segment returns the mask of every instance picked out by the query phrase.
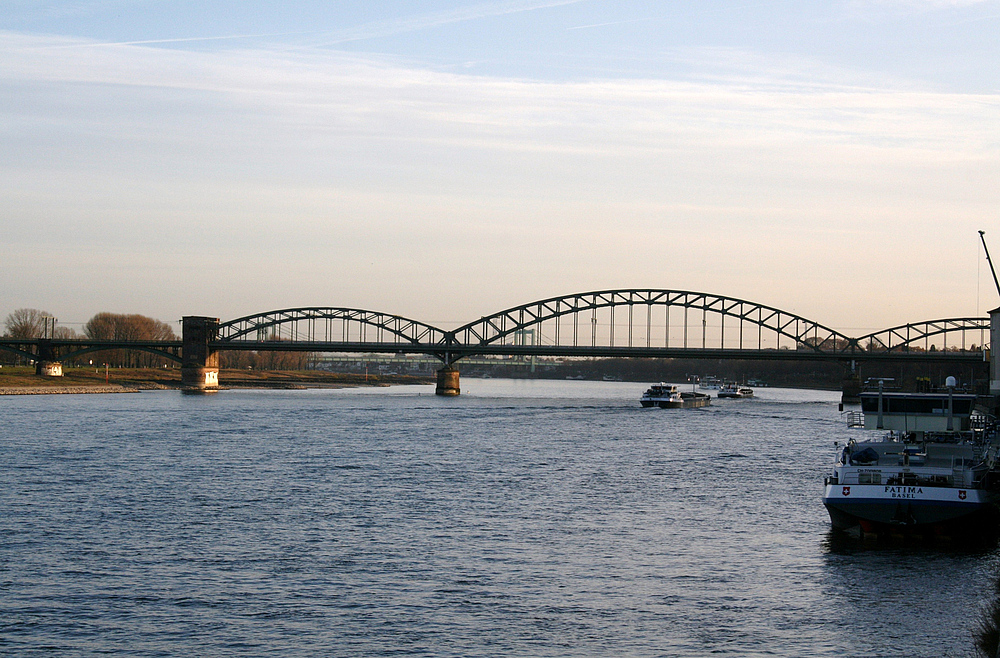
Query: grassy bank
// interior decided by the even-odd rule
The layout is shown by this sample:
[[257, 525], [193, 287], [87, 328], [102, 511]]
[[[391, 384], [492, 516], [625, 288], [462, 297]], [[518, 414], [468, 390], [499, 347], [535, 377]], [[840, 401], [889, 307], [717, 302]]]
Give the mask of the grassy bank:
[[[44, 377], [36, 375], [33, 367], [20, 367], [2, 366], [0, 370], [0, 389], [49, 389], [118, 386], [135, 389], [181, 388], [180, 368], [144, 369], [113, 368], [106, 370], [93, 367], [65, 368], [63, 377]], [[405, 384], [429, 384], [434, 382], [433, 378], [402, 375], [373, 375], [336, 373], [312, 370], [304, 371], [272, 371], [222, 370], [219, 375], [220, 385], [225, 388], [304, 388], [370, 386], [383, 386]]]

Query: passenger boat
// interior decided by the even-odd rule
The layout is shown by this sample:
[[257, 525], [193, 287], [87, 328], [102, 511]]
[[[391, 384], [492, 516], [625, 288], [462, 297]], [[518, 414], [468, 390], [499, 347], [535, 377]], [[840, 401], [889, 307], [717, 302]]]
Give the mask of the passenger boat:
[[676, 385], [660, 383], [652, 385], [641, 395], [640, 404], [644, 407], [657, 406], [661, 408], [695, 408], [710, 405], [711, 398], [708, 394], [693, 392], [681, 392]]
[[699, 382], [699, 387], [703, 389], [713, 390], [717, 390], [720, 388], [721, 384], [720, 380], [716, 377], [712, 376], [707, 376]]
[[741, 386], [735, 383], [727, 382], [719, 389], [717, 396], [720, 398], [746, 398], [753, 397], [754, 393], [753, 389], [745, 386]]
[[874, 533], [931, 534], [953, 535], [995, 531], [997, 522], [995, 489], [1000, 480], [997, 469], [998, 444], [996, 426], [984, 416], [973, 416], [976, 395], [956, 392], [933, 393], [861, 392], [863, 426], [869, 435], [840, 448], [832, 474], [825, 478], [824, 502], [834, 528], [854, 534]]

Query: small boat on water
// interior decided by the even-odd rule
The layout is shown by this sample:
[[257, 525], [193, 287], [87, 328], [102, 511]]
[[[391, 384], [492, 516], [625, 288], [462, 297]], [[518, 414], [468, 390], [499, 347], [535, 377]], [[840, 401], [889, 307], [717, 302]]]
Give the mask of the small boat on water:
[[720, 398], [746, 398], [753, 397], [754, 393], [753, 389], [730, 382], [726, 382], [719, 390], [717, 396]]
[[708, 406], [712, 398], [707, 394], [695, 392], [681, 392], [676, 385], [660, 383], [652, 385], [641, 395], [640, 404], [644, 407], [657, 406], [661, 408], [694, 408]]
[[699, 381], [699, 387], [707, 390], [719, 390], [722, 382], [716, 377], [711, 376], [707, 376]]
[[832, 474], [826, 477], [823, 499], [834, 528], [854, 534], [916, 534], [949, 535], [970, 534], [997, 529], [997, 494], [1000, 475], [997, 456], [1000, 449], [997, 426], [991, 417], [972, 414], [976, 395], [954, 391], [934, 393], [861, 392], [862, 418], [860, 423], [870, 434], [840, 447]]

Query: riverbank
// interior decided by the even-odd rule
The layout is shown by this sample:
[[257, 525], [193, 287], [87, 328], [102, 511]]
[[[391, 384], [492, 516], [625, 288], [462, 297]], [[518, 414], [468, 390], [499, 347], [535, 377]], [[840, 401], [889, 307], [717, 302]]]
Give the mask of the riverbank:
[[[0, 367], [0, 395], [75, 394], [98, 393], [125, 393], [146, 390], [181, 389], [180, 368], [157, 368], [137, 369], [118, 368], [106, 370], [92, 367], [66, 368], [63, 377], [42, 377], [34, 374], [34, 367]], [[219, 377], [221, 389], [251, 388], [282, 389], [335, 388], [413, 384], [434, 384], [434, 378], [404, 375], [371, 375], [327, 372], [323, 371], [270, 371], [222, 370]]]

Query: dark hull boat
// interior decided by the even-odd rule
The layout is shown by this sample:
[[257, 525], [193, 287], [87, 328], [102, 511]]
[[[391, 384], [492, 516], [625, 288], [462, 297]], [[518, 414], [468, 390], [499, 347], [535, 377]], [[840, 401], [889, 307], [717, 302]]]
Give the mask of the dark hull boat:
[[676, 386], [661, 383], [652, 385], [640, 398], [640, 403], [642, 407], [679, 408], [694, 408], [708, 406], [711, 401], [711, 395], [695, 392], [680, 392]]
[[717, 394], [719, 398], [723, 398], [737, 399], [753, 397], [754, 393], [753, 389], [733, 383], [727, 383], [720, 388], [718, 394]]
[[866, 393], [861, 395], [865, 429], [873, 430], [866, 439], [850, 441], [839, 453], [832, 474], [826, 477], [823, 500], [834, 528], [852, 533], [944, 534], [948, 535], [992, 533], [997, 525], [995, 485], [1000, 479], [996, 468], [998, 444], [996, 427], [984, 417], [973, 418], [974, 395], [951, 393]]

